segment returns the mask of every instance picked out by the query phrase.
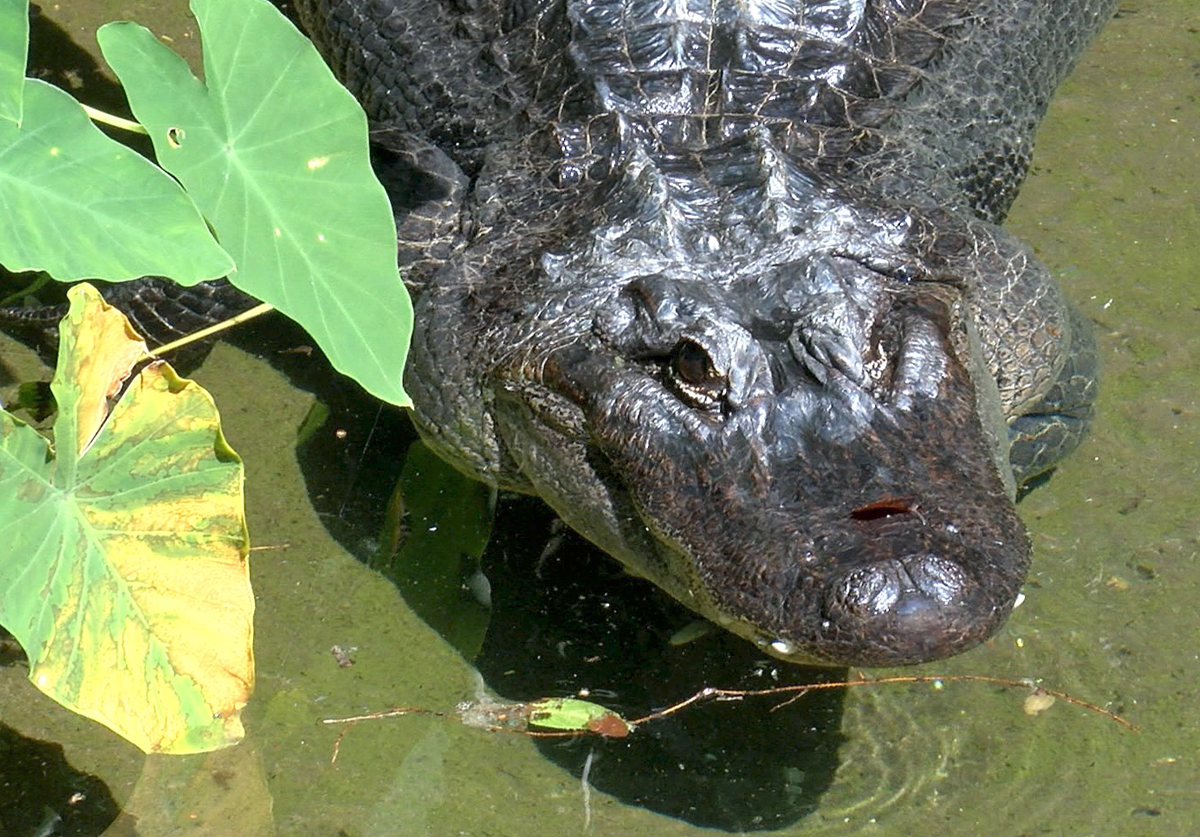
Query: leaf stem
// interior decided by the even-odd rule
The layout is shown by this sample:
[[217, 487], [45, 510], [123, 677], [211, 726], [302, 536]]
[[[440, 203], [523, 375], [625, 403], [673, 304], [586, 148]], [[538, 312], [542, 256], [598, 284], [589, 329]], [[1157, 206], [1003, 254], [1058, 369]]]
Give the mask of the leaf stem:
[[122, 118], [94, 108], [86, 104], [80, 103], [88, 117], [95, 122], [105, 124], [120, 129], [148, 136], [150, 132], [138, 122]]
[[0, 308], [6, 308], [19, 305], [23, 299], [31, 295], [44, 286], [53, 281], [49, 274], [44, 271], [39, 271], [31, 282], [27, 285], [0, 300]]
[[239, 324], [274, 310], [273, 306], [268, 303], [263, 303], [257, 306], [232, 317], [156, 348], [152, 350], [154, 355], [158, 356], [200, 340]]

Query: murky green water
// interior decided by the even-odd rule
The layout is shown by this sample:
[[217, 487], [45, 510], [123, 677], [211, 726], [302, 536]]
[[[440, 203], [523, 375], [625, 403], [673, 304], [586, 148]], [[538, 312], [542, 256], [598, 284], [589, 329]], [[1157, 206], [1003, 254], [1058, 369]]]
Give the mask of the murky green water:
[[[1106, 371], [1098, 422], [1081, 451], [1021, 504], [1037, 550], [1026, 601], [994, 642], [954, 660], [914, 671], [1032, 677], [1125, 715], [1141, 729], [1133, 734], [1092, 713], [1059, 704], [1035, 718], [1023, 714], [1021, 693], [972, 684], [858, 689], [804, 721], [747, 704], [720, 704], [700, 711], [694, 722], [621, 741], [539, 746], [523, 737], [487, 734], [428, 716], [361, 724], [345, 734], [336, 766], [329, 762], [338, 730], [317, 720], [397, 705], [449, 708], [475, 690], [472, 669], [444, 639], [419, 619], [390, 582], [355, 559], [328, 534], [331, 516], [349, 517], [363, 480], [382, 477], [355, 470], [364, 428], [338, 409], [317, 440], [345, 458], [305, 477], [296, 461], [295, 434], [314, 400], [260, 358], [223, 345], [196, 375], [222, 405], [228, 439], [246, 457], [250, 522], [257, 598], [258, 689], [246, 715], [248, 741], [230, 752], [183, 759], [147, 758], [96, 726], [57, 708], [26, 683], [21, 666], [0, 668], [2, 722], [24, 736], [59, 742], [72, 767], [99, 776], [131, 817], [114, 825], [113, 835], [514, 835], [688, 835], [705, 833], [699, 812], [732, 811], [747, 830], [774, 824], [786, 835], [1106, 835], [1136, 837], [1194, 833], [1200, 814], [1200, 711], [1196, 706], [1200, 531], [1197, 491], [1200, 460], [1200, 11], [1194, 0], [1129, 0], [1058, 96], [1039, 140], [1036, 165], [1008, 225], [1034, 244], [1088, 316], [1096, 321]], [[544, 672], [545, 687], [611, 689], [620, 701], [661, 700], [652, 689], [583, 662], [569, 672], [550, 658], [557, 638], [522, 629], [520, 610], [513, 629], [492, 642], [492, 682], [514, 694], [530, 685], [521, 661]], [[540, 520], [528, 534], [495, 545], [491, 560], [515, 567], [504, 583], [521, 595], [585, 559], [572, 539], [546, 559], [538, 576], [515, 556], [538, 551], [553, 533]], [[569, 622], [610, 619], [642, 651], [655, 639], [627, 628], [641, 618], [602, 591], [628, 584], [601, 564], [589, 585], [600, 597], [564, 615], [562, 659], [588, 659]], [[83, 5], [100, 20], [130, 14], [190, 41], [176, 0], [159, 4]], [[702, 654], [707, 638], [682, 651], [648, 652], [646, 665], [663, 665], [664, 692], [687, 696], [670, 655]], [[0, 360], [18, 376], [30, 360], [6, 342]], [[355, 646], [353, 667], [341, 668], [329, 651], [332, 645]], [[367, 535], [331, 522], [350, 543], [366, 549]], [[755, 783], [740, 783], [727, 766], [754, 772]], [[773, 683], [770, 665], [745, 682]], [[578, 768], [592, 752], [587, 789]]]

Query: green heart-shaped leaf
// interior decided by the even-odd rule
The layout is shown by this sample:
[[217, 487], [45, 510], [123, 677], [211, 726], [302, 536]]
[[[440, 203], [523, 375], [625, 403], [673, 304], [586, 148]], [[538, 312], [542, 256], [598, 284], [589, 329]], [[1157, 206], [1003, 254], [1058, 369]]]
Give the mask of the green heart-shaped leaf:
[[193, 0], [204, 48], [204, 83], [194, 78], [184, 62], [143, 27], [128, 23], [108, 24], [97, 33], [104, 55], [121, 79], [136, 117], [149, 129], [159, 163], [182, 182], [238, 265], [232, 282], [298, 321], [319, 344], [335, 367], [356, 379], [373, 394], [397, 404], [409, 404], [401, 384], [402, 365], [411, 332], [412, 309], [396, 268], [395, 228], [390, 204], [369, 165], [366, 118], [358, 104], [335, 80], [311, 44], [267, 0]]
[[0, 120], [19, 124], [21, 120], [24, 75], [27, 59], [29, 25], [28, 20], [28, 0], [0, 0]]
[[95, 277], [116, 281], [152, 274], [167, 275], [184, 284], [218, 278], [233, 268], [233, 263], [213, 238], [195, 206], [174, 180], [139, 154], [107, 137], [91, 123], [76, 101], [50, 84], [25, 78], [21, 123], [0, 119], [0, 262], [11, 271], [44, 270], [63, 282]]

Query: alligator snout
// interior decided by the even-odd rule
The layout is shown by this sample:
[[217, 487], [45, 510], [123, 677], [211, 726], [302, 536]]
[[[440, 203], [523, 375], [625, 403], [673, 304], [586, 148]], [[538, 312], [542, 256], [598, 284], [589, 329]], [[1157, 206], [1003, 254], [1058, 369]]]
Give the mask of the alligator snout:
[[[873, 666], [921, 663], [958, 654], [993, 635], [1011, 610], [1028, 566], [1029, 544], [1000, 470], [1007, 451], [994, 416], [984, 425], [970, 372], [957, 355], [948, 310], [930, 299], [909, 305], [890, 302], [896, 316], [879, 339], [879, 355], [893, 364], [858, 382], [832, 372], [812, 379], [797, 371], [794, 353], [734, 322], [721, 323], [715, 307], [680, 333], [650, 327], [645, 286], [622, 320], [597, 329], [598, 338], [625, 350], [624, 360], [605, 346], [563, 348], [539, 366], [546, 381], [578, 411], [570, 424], [584, 467], [601, 467], [611, 480], [605, 496], [619, 537], [596, 535], [638, 572], [707, 617], [778, 657], [800, 663]], [[734, 356], [756, 371], [743, 388], [731, 371]], [[681, 311], [658, 300], [654, 310]], [[752, 396], [732, 398], [739, 386]], [[902, 370], [923, 369], [915, 378]]]
[[989, 602], [978, 584], [955, 562], [936, 554], [918, 553], [896, 558], [885, 559], [852, 569], [831, 584], [825, 595], [823, 611], [829, 634], [863, 638], [861, 655], [864, 663], [878, 665], [901, 664], [944, 657], [981, 640], [990, 632], [988, 612], [1004, 613], [997, 603]]

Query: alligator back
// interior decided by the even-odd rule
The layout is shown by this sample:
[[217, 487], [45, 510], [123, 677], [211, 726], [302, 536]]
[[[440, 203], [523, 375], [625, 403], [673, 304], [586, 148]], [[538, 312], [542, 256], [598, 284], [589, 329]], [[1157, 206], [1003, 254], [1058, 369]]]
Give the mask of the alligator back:
[[513, 134], [555, 125], [562, 147], [540, 147], [542, 165], [553, 165], [558, 157], [587, 159], [586, 128], [603, 116], [620, 116], [627, 127], [665, 147], [697, 149], [767, 126], [813, 168], [879, 187], [905, 200], [921, 198], [970, 207], [989, 220], [1004, 216], [1029, 163], [1033, 134], [1052, 94], [1088, 41], [1115, 9], [1115, 0], [853, 0], [776, 2], [607, 0], [588, 2], [421, 2], [417, 0], [301, 0], [296, 4], [304, 23], [335, 69], [377, 122], [429, 139], [471, 172], [487, 150]]

